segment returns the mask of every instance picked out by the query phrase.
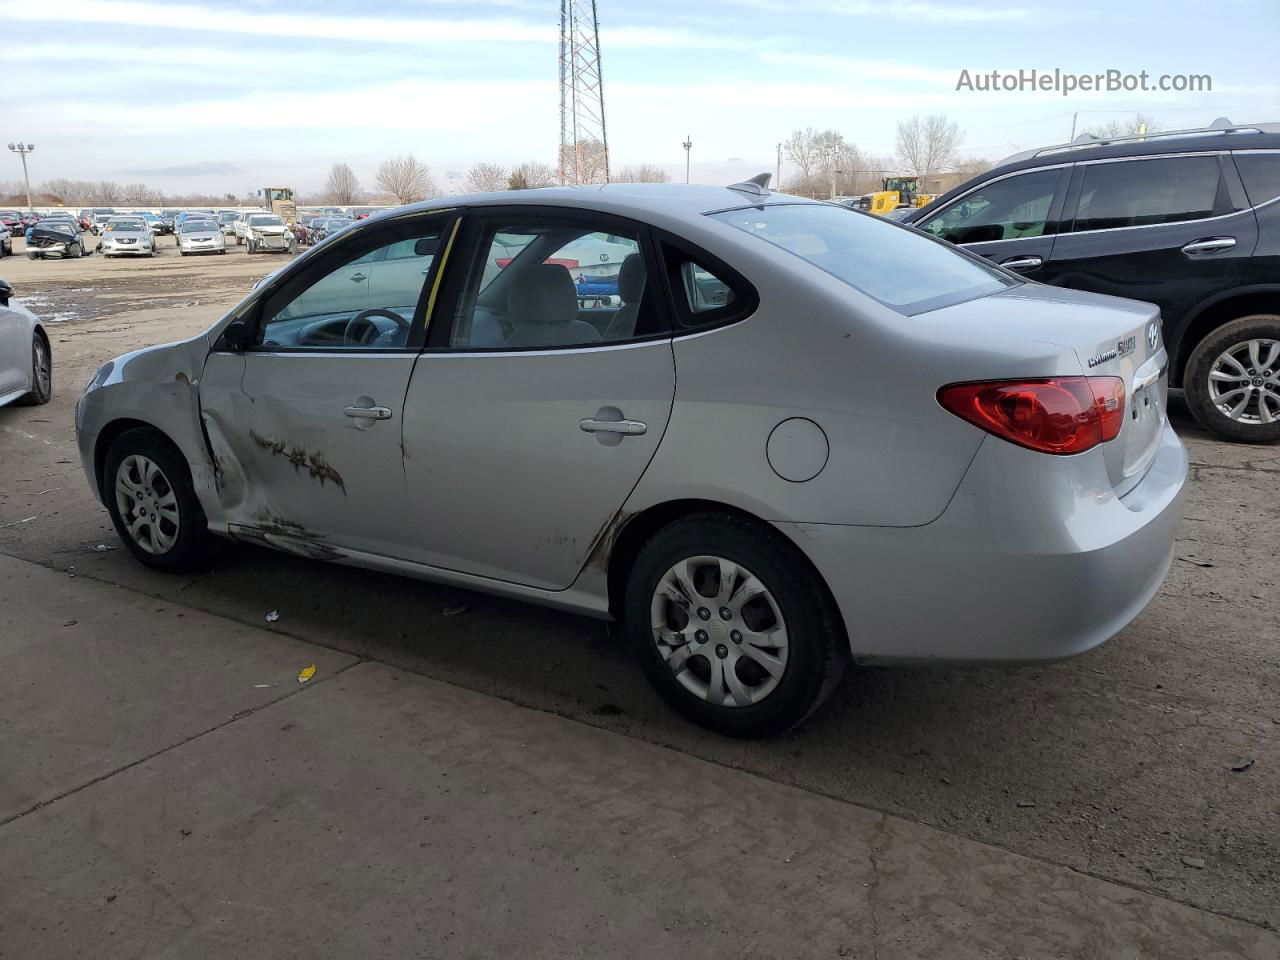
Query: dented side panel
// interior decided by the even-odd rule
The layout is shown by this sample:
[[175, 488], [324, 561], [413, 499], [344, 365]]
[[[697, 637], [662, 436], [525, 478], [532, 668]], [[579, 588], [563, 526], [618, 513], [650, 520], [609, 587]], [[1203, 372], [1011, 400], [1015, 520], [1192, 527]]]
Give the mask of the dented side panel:
[[[348, 549], [397, 556], [405, 555], [405, 482], [400, 445], [404, 398], [415, 357], [411, 354], [250, 353], [243, 355], [215, 353], [210, 356], [200, 393], [204, 427], [216, 466], [216, 489], [220, 510], [234, 535], [251, 537], [292, 552], [335, 559]], [[386, 420], [355, 419], [343, 413], [347, 406], [389, 407], [393, 414]]]

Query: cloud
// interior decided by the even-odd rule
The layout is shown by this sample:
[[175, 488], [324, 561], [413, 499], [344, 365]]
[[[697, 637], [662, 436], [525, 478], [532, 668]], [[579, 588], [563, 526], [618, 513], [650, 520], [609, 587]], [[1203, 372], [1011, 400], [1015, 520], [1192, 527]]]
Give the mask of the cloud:
[[760, 10], [792, 14], [797, 13], [822, 13], [849, 16], [871, 17], [877, 20], [887, 19], [904, 20], [915, 24], [942, 23], [974, 23], [1030, 20], [1033, 12], [1023, 7], [972, 5], [956, 5], [918, 0], [914, 2], [888, 3], [875, 0], [734, 0], [739, 5]]
[[[230, 10], [148, 0], [63, 0], [53, 5], [35, 5], [23, 0], [0, 0], [0, 22], [57, 22], [75, 24], [97, 23], [171, 31], [197, 31], [204, 34], [239, 34], [259, 38], [286, 38], [403, 45], [445, 47], [466, 43], [489, 45], [502, 43], [539, 45], [551, 49], [558, 41], [558, 26], [550, 20], [535, 22], [508, 17], [481, 19], [432, 19], [424, 17], [339, 16]], [[676, 48], [709, 49], [748, 49], [766, 46], [777, 41], [737, 37], [719, 32], [699, 32], [677, 27], [617, 27], [606, 31], [609, 48], [665, 49]]]
[[761, 60], [772, 65], [808, 68], [843, 77], [865, 80], [914, 81], [934, 87], [941, 85], [950, 90], [954, 89], [958, 71], [930, 68], [903, 62], [845, 57], [837, 55], [813, 53], [789, 53], [773, 51], [764, 51], [758, 54]]
[[188, 164], [122, 171], [134, 175], [149, 177], [190, 177], [220, 175], [233, 175], [243, 173], [244, 169], [233, 163], [226, 161], [205, 161]]

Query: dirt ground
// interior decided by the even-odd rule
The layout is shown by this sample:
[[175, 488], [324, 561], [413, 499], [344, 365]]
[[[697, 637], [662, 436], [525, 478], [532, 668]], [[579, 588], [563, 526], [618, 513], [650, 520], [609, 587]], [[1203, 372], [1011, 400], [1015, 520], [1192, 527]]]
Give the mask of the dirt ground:
[[1192, 455], [1193, 477], [1172, 573], [1154, 602], [1120, 637], [1072, 662], [1032, 669], [866, 669], [854, 671], [826, 708], [790, 738], [742, 744], [707, 734], [670, 715], [600, 623], [480, 595], [241, 547], [230, 548], [210, 572], [191, 578], [168, 578], [140, 568], [117, 544], [105, 512], [88, 491], [73, 443], [73, 407], [82, 387], [104, 360], [137, 347], [186, 337], [208, 326], [284, 257], [231, 247], [224, 257], [180, 258], [168, 237], [155, 260], [28, 261], [23, 255], [0, 261], [0, 274], [50, 327], [55, 363], [55, 397], [47, 407], [0, 408], [0, 552], [53, 568], [129, 587], [176, 604], [262, 627], [266, 611], [280, 611], [273, 630], [736, 768], [1268, 928], [1280, 931], [1280, 566], [1280, 448], [1228, 445], [1206, 435], [1175, 399], [1174, 420]]

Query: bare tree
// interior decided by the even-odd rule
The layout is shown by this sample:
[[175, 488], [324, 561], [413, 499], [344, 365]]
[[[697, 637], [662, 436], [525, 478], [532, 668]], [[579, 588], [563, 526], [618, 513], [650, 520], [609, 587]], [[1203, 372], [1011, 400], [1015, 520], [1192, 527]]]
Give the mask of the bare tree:
[[438, 191], [430, 175], [429, 167], [416, 159], [411, 153], [384, 161], [377, 170], [376, 181], [381, 188], [396, 198], [397, 202], [403, 204], [417, 201], [438, 195]]
[[505, 167], [495, 163], [481, 162], [471, 167], [466, 176], [466, 186], [469, 191], [481, 193], [502, 191], [508, 189], [509, 174]]
[[556, 172], [549, 165], [536, 161], [527, 161], [514, 168], [508, 180], [508, 188], [513, 190], [539, 188], [555, 185], [557, 181]]
[[868, 160], [843, 135], [834, 130], [817, 131], [812, 128], [794, 131], [782, 146], [787, 157], [796, 169], [796, 174], [786, 187], [789, 192], [813, 196], [828, 196], [833, 189], [843, 195], [853, 191], [860, 177], [864, 177]]
[[565, 182], [582, 184], [593, 183], [603, 183], [608, 181], [607, 156], [604, 145], [598, 140], [586, 140], [574, 145], [565, 145], [560, 152], [560, 169], [564, 172]]
[[1151, 116], [1141, 113], [1136, 113], [1131, 119], [1113, 121], [1101, 126], [1087, 128], [1084, 132], [1100, 139], [1111, 139], [1155, 133], [1163, 129]]
[[915, 116], [909, 121], [899, 121], [897, 127], [897, 157], [909, 172], [921, 177], [930, 176], [953, 165], [963, 136], [957, 124], [939, 113], [923, 118]]
[[352, 169], [347, 163], [335, 163], [331, 168], [325, 186], [325, 193], [329, 202], [344, 205], [348, 205], [359, 202], [361, 193], [360, 182]]
[[121, 198], [122, 192], [120, 185], [112, 181], [99, 181], [93, 185], [91, 194], [93, 203], [104, 205], [113, 203]]
[[615, 182], [624, 183], [662, 183], [669, 182], [671, 178], [666, 171], [654, 164], [644, 163], [635, 166], [625, 165], [610, 178]]

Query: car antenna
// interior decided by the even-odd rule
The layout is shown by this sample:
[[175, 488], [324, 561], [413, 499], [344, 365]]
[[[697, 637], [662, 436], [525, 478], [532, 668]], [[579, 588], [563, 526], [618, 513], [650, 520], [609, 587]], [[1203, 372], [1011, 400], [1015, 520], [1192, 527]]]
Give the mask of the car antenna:
[[732, 184], [728, 188], [736, 191], [759, 196], [767, 196], [771, 193], [768, 187], [771, 177], [770, 173], [764, 172], [745, 181]]

